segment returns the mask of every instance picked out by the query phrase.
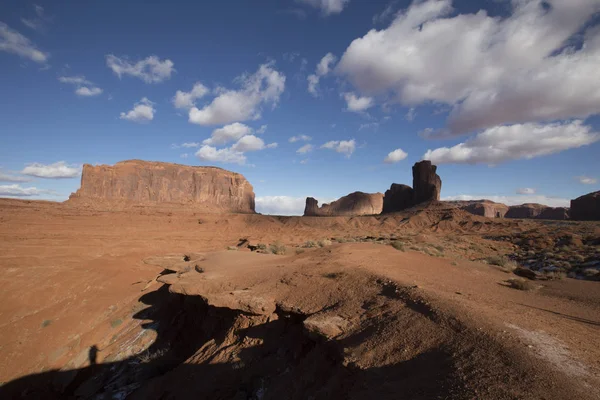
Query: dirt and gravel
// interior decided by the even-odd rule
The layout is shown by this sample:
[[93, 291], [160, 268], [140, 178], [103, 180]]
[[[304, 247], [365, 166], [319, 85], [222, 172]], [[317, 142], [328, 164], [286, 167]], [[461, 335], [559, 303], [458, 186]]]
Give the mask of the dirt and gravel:
[[[572, 223], [557, 225], [546, 221], [486, 219], [440, 204], [377, 217], [276, 217], [256, 215], [203, 214], [178, 207], [134, 207], [118, 210], [78, 207], [47, 202], [0, 200], [0, 383], [0, 398], [265, 399], [397, 398], [406, 399], [594, 399], [600, 397], [600, 285], [593, 274], [599, 254], [600, 223]], [[517, 263], [524, 265], [530, 260], [552, 263], [567, 272], [585, 279], [575, 279], [555, 274], [514, 286], [510, 280], [526, 280], [512, 273]]]

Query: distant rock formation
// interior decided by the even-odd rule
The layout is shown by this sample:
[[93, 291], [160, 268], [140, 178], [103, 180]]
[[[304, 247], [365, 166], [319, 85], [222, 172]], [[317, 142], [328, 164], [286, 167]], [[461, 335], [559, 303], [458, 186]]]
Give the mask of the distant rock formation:
[[440, 200], [440, 196], [442, 184], [441, 178], [436, 174], [437, 166], [431, 164], [430, 160], [425, 160], [414, 164], [412, 168], [413, 174], [413, 182], [414, 198], [413, 202], [415, 205], [420, 203], [434, 200], [438, 201]]
[[383, 201], [383, 213], [397, 212], [413, 206], [414, 196], [414, 190], [409, 186], [403, 184], [399, 184], [393, 183], [390, 188], [385, 193]]
[[328, 204], [324, 204], [319, 208], [317, 200], [311, 197], [307, 197], [304, 216], [353, 216], [381, 214], [383, 207], [383, 193], [376, 193], [372, 194], [360, 192], [354, 192], [335, 201]]
[[584, 220], [600, 220], [600, 191], [596, 191], [582, 196], [577, 198], [578, 199], [571, 200], [571, 210], [570, 208], [571, 219], [583, 221]]
[[169, 163], [130, 160], [117, 163], [113, 166], [105, 165], [94, 166], [86, 163], [83, 167], [80, 189], [69, 197], [69, 203], [85, 203], [90, 205], [106, 203], [125, 205], [131, 203], [145, 204], [172, 203], [198, 207], [210, 212], [228, 212], [255, 213], [255, 197], [252, 185], [240, 174], [215, 167], [195, 167]]
[[527, 219], [537, 219], [560, 220], [564, 220], [569, 219], [569, 208], [559, 207], [555, 208], [535, 203], [528, 203], [515, 206], [510, 206], [508, 211], [505, 216], [505, 218]]
[[472, 214], [492, 218], [504, 218], [509, 209], [507, 205], [501, 203], [497, 203], [489, 200], [479, 200], [477, 201], [470, 201], [465, 203], [468, 203], [461, 207], [463, 210], [467, 211]]

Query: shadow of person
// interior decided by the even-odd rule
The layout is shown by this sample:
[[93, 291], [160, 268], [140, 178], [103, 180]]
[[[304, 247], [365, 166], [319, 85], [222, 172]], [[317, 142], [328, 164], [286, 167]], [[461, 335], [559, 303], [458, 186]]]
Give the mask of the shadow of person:
[[88, 354], [88, 358], [90, 365], [95, 365], [97, 362], [97, 357], [99, 349], [98, 348], [96, 345], [94, 345], [90, 347]]

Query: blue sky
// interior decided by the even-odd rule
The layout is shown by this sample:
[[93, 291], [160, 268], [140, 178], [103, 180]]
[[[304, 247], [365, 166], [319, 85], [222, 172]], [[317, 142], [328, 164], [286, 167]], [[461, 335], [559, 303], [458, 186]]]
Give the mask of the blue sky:
[[104, 2], [26, 1], [11, 0], [0, 3], [0, 98], [1, 102], [0, 195], [62, 201], [78, 188], [81, 164], [110, 164], [131, 158], [195, 165], [215, 165], [241, 173], [254, 185], [258, 211], [285, 214], [301, 213], [306, 195], [329, 201], [354, 191], [384, 192], [392, 182], [411, 184], [411, 164], [427, 157], [437, 164], [443, 181], [442, 197], [448, 199], [488, 198], [512, 204], [534, 201], [556, 206], [568, 204], [568, 200], [598, 189], [600, 176], [600, 55], [599, 0], [427, 1], [307, 0]]

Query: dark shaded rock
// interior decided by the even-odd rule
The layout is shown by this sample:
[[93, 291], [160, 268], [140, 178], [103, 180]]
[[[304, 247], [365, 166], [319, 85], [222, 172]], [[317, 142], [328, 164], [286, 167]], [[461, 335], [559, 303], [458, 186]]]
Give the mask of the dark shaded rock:
[[582, 221], [587, 220], [600, 220], [600, 191], [590, 193], [573, 200], [571, 200], [571, 208], [570, 212], [572, 220], [578, 220]]
[[414, 197], [414, 190], [409, 186], [403, 184], [399, 184], [393, 183], [390, 188], [385, 193], [383, 201], [383, 213], [388, 213], [401, 211], [412, 206]]
[[569, 220], [570, 209], [565, 207], [558, 207], [554, 208], [550, 207], [546, 207], [548, 208], [543, 209], [537, 217], [538, 219], [555, 220]]
[[415, 164], [412, 169], [413, 173], [413, 185], [414, 195], [413, 202], [415, 205], [423, 202], [432, 201], [438, 201], [440, 198], [442, 183], [441, 179], [436, 173], [437, 167], [428, 160], [424, 160]]
[[537, 218], [544, 209], [549, 207], [540, 204], [530, 203], [514, 206], [510, 206], [508, 211], [505, 216], [507, 218], [526, 219]]
[[516, 275], [532, 280], [536, 280], [538, 277], [538, 273], [530, 269], [521, 267], [517, 267], [514, 271], [513, 273]]
[[318, 214], [319, 209], [318, 202], [317, 200], [311, 197], [307, 197], [306, 202], [304, 213], [304, 216], [317, 216]]

